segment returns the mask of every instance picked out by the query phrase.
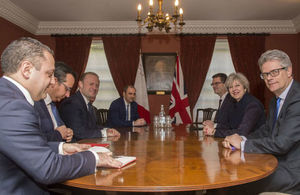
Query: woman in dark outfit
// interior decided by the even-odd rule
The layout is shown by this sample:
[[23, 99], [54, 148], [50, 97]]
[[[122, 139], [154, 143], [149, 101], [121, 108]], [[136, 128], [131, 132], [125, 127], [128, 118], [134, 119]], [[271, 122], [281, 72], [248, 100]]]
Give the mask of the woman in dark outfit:
[[243, 136], [247, 135], [254, 130], [265, 123], [265, 119], [264, 108], [261, 102], [256, 98], [249, 93], [249, 82], [247, 78], [241, 73], [231, 73], [228, 77], [225, 84], [228, 89], [230, 94], [233, 98], [230, 106], [226, 112], [226, 116], [223, 121], [219, 121], [215, 129], [214, 126], [216, 125], [208, 125], [204, 126], [204, 134], [209, 135], [213, 135], [216, 137], [225, 137], [236, 133]]

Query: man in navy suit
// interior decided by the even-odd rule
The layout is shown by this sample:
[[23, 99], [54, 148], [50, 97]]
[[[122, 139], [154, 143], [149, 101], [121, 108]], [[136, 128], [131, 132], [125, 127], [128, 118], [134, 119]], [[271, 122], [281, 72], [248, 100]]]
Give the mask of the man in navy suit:
[[266, 153], [274, 155], [278, 161], [278, 166], [274, 173], [264, 179], [244, 185], [239, 186], [237, 190], [237, 194], [243, 194], [240, 190], [244, 189], [245, 193], [256, 194], [262, 191], [277, 191], [290, 194], [300, 194], [300, 167], [299, 163], [300, 155], [300, 83], [294, 80], [292, 74], [292, 64], [288, 55], [280, 50], [269, 50], [262, 54], [258, 62], [261, 72], [261, 77], [265, 82], [268, 89], [275, 95], [270, 102], [268, 118], [266, 123], [252, 133], [245, 137], [236, 134], [226, 137], [223, 143], [224, 147], [229, 148], [235, 147], [243, 152], [252, 153]]
[[98, 93], [100, 83], [99, 78], [97, 74], [92, 72], [85, 72], [81, 77], [78, 84], [79, 90], [74, 94], [67, 99], [63, 100], [59, 108], [60, 115], [67, 126], [73, 130], [74, 136], [73, 136], [75, 140], [79, 140], [83, 139], [92, 138], [106, 137], [113, 136], [120, 136], [119, 132], [114, 129], [110, 129], [101, 127], [96, 124], [96, 117], [92, 103], [95, 99]]
[[47, 90], [47, 94], [46, 98], [36, 102], [34, 106], [38, 113], [41, 121], [40, 123], [42, 132], [46, 137], [48, 141], [61, 141], [65, 140], [68, 142], [72, 141], [73, 133], [72, 129], [66, 127], [59, 114], [54, 102], [58, 102], [65, 98], [70, 96], [70, 92], [74, 84], [76, 76], [75, 72], [67, 65], [63, 62], [55, 62], [54, 80], [54, 84], [49, 86]]
[[138, 126], [142, 126], [146, 124], [145, 120], [143, 118], [139, 118], [138, 110], [138, 106], [136, 102], [135, 103], [136, 90], [133, 85], [129, 85], [124, 87], [123, 92], [123, 97], [121, 97], [113, 101], [110, 106], [108, 114], [108, 125], [112, 127], [127, 127]]
[[[208, 127], [210, 129], [218, 129], [218, 123], [221, 124], [226, 122], [226, 116], [229, 108], [232, 103], [232, 98], [228, 92], [228, 91], [225, 85], [225, 82], [227, 78], [227, 75], [223, 73], [218, 73], [212, 76], [213, 79], [211, 85], [213, 87], [214, 93], [218, 95], [220, 97], [219, 102], [219, 104], [217, 112], [215, 116], [214, 122], [210, 120], [205, 121], [204, 120], [203, 125]], [[218, 132], [217, 134], [214, 136], [218, 136]]]
[[52, 50], [35, 39], [29, 38], [22, 38], [11, 43], [3, 52], [1, 56], [1, 67], [4, 75], [0, 80], [0, 167], [0, 188], [1, 194], [48, 194], [46, 185], [56, 183], [94, 173], [96, 166], [113, 167], [121, 167], [120, 162], [105, 154], [98, 154], [92, 151], [77, 152], [82, 150], [81, 144], [71, 144], [55, 142], [47, 142], [41, 133], [39, 125], [39, 118], [33, 106], [35, 101], [45, 98], [47, 86], [54, 83], [53, 71], [54, 73], [54, 60]]

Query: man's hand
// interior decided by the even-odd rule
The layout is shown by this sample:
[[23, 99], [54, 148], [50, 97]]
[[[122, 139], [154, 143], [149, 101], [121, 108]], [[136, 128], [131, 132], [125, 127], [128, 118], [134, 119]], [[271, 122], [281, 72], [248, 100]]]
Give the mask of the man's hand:
[[69, 128], [68, 128], [64, 125], [57, 127], [56, 130], [59, 131], [63, 139], [67, 141], [65, 142], [70, 142], [72, 140], [73, 134], [73, 130]]
[[119, 138], [120, 134], [116, 129], [111, 128], [106, 130], [107, 136], [108, 137], [118, 136]]
[[78, 152], [84, 151], [90, 148], [90, 145], [85, 144], [71, 143], [64, 143], [63, 146], [63, 151], [64, 155], [69, 155], [74, 154]]
[[146, 124], [146, 121], [142, 118], [140, 118], [135, 121], [133, 123], [134, 126], [142, 126]]
[[99, 156], [99, 161], [97, 165], [97, 167], [115, 168], [121, 168], [122, 164], [120, 161], [116, 160], [111, 156], [105, 153], [97, 153]]
[[237, 149], [240, 149], [242, 140], [243, 140], [242, 137], [237, 134], [234, 134], [230, 136], [226, 136], [223, 142], [223, 145], [226, 149], [227, 148], [231, 149], [231, 146], [233, 146]]

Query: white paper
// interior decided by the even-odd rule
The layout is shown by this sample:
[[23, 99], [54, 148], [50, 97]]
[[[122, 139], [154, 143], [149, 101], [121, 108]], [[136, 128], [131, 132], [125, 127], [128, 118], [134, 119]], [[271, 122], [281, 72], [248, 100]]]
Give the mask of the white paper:
[[94, 146], [88, 149], [97, 153], [111, 153], [111, 151], [105, 147], [98, 146]]

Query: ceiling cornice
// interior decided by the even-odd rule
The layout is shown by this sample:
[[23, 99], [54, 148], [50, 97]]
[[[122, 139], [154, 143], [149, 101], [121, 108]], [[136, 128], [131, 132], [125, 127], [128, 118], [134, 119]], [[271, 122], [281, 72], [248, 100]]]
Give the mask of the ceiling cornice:
[[[0, 0], [0, 16], [26, 30], [36, 35], [66, 34], [133, 34], [139, 32], [135, 21], [93, 22], [53, 22], [39, 21], [31, 15], [24, 11], [7, 0]], [[259, 33], [282, 34], [294, 34], [300, 31], [300, 15], [292, 20], [284, 20], [246, 21], [210, 21], [186, 21], [186, 24], [183, 29], [182, 33], [206, 33], [210, 34], [243, 33]], [[146, 29], [142, 28], [142, 33], [146, 33]]]
[[14, 4], [7, 0], [0, 0], [0, 16], [9, 21], [24, 29], [33, 34], [35, 34], [37, 30], [38, 24], [39, 26], [39, 21], [36, 19], [34, 17], [18, 7]]
[[[186, 24], [183, 28], [183, 33], [202, 33], [215, 34], [238, 33], [260, 33], [283, 34], [292, 34], [296, 33], [293, 22], [288, 20], [282, 20], [278, 21], [186, 21]], [[36, 34], [38, 35], [61, 34], [130, 34], [139, 33], [138, 28], [136, 22], [132, 21], [126, 22], [122, 21], [118, 22], [116, 21], [114, 22], [40, 22]], [[147, 32], [145, 28], [142, 28], [142, 34]]]
[[293, 19], [293, 22], [296, 32], [300, 32], [300, 15], [299, 15]]

